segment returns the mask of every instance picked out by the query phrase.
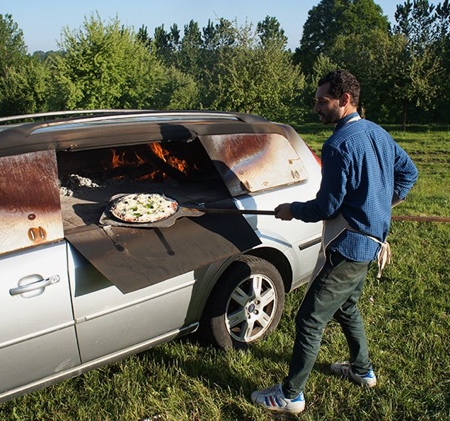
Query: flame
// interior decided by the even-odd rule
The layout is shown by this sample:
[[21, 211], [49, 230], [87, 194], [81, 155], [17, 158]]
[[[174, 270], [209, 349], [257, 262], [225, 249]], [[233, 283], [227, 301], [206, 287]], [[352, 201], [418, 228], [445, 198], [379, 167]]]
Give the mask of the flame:
[[149, 146], [153, 153], [160, 158], [165, 162], [167, 162], [165, 156], [167, 153], [167, 151], [164, 151], [160, 144], [158, 143], [151, 143]]
[[111, 161], [112, 168], [117, 168], [125, 164], [126, 164], [126, 162], [124, 158], [125, 152], [126, 151], [120, 152], [122, 153], [117, 153], [115, 149], [112, 149], [112, 155], [113, 153], [112, 159], [112, 163]]
[[187, 174], [188, 166], [186, 160], [181, 159], [171, 156], [169, 152], [161, 147], [160, 143], [151, 143], [149, 146], [153, 153], [160, 158], [169, 165], [182, 173]]
[[131, 160], [127, 160], [125, 156], [127, 151], [118, 152], [114, 149], [110, 149], [112, 150], [111, 168], [117, 168], [121, 166], [127, 165], [137, 167], [146, 163], [147, 161], [143, 158], [135, 151], [133, 151], [134, 153], [134, 158]]
[[145, 174], [135, 178], [135, 179], [133, 180], [138, 181], [155, 180], [159, 177], [165, 178], [165, 175], [161, 175], [158, 171], [152, 171], [151, 173]]
[[134, 165], [138, 166], [142, 165], [146, 163], [145, 159], [143, 159], [136, 151], [134, 152], [136, 159], [136, 161], [134, 161]]
[[[137, 168], [145, 164], [152, 164], [151, 156], [146, 156], [147, 154], [143, 153], [139, 154], [137, 150], [125, 150], [119, 151], [116, 149], [112, 148], [111, 168], [116, 169], [123, 166], [127, 166]], [[189, 170], [188, 164], [186, 160], [173, 157], [170, 151], [164, 149], [160, 144], [155, 142], [148, 145], [153, 155], [157, 157], [176, 170], [186, 175]], [[168, 176], [162, 170], [157, 168], [144, 175], [141, 175], [136, 178], [136, 181], [164, 179]]]

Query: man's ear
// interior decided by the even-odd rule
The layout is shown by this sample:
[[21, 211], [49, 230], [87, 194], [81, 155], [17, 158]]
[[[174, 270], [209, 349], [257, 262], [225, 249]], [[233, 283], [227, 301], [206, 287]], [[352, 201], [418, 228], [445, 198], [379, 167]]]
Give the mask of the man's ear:
[[351, 95], [348, 93], [343, 93], [339, 99], [339, 105], [340, 107], [344, 107], [351, 103]]

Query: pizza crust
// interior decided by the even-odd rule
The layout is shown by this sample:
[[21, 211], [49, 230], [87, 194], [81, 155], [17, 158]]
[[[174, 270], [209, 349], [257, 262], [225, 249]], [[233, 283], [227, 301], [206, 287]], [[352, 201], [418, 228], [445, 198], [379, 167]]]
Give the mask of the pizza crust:
[[110, 211], [114, 217], [124, 222], [139, 223], [152, 223], [166, 219], [175, 214], [178, 209], [178, 202], [159, 193], [138, 193], [123, 196], [115, 200], [110, 207]]

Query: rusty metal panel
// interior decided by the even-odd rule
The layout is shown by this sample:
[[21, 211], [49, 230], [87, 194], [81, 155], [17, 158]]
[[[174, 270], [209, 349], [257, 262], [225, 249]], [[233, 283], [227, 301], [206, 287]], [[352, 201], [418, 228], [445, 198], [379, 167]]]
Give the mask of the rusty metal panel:
[[63, 238], [63, 227], [60, 207], [59, 184], [57, 172], [56, 155], [54, 150], [47, 150], [12, 156], [0, 157], [0, 254], [41, 244], [49, 243]]
[[66, 232], [66, 238], [80, 253], [120, 290], [125, 294], [205, 266], [219, 260], [232, 256], [262, 243], [254, 231], [241, 215], [206, 215], [199, 218], [180, 218], [173, 226], [165, 228], [133, 228], [109, 226], [100, 228], [96, 225], [91, 225], [74, 229]]
[[303, 181], [308, 178], [308, 174], [302, 161], [288, 140], [280, 134], [258, 133], [260, 134], [240, 134], [203, 136], [199, 137], [204, 147], [227, 185], [230, 192], [234, 196], [249, 192], [256, 192]]

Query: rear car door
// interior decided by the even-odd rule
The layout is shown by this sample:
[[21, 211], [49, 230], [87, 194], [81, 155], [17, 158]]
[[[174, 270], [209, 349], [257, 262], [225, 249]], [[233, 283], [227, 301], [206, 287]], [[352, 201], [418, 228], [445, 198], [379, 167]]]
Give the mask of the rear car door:
[[67, 265], [67, 245], [63, 235], [55, 154], [52, 150], [0, 157], [0, 270], [2, 277], [0, 284], [0, 401], [19, 389], [79, 365], [80, 361], [74, 325]]

